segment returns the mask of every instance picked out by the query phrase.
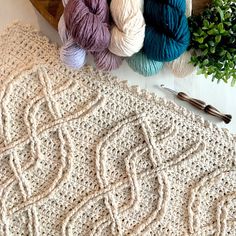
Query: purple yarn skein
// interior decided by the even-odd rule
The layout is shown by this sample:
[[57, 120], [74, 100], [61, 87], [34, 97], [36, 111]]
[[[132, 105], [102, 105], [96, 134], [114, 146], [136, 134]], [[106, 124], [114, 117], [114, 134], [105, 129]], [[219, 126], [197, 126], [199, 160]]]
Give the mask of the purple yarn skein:
[[69, 0], [64, 10], [64, 16], [67, 29], [70, 33], [76, 43], [81, 47], [88, 51], [92, 52], [96, 52], [101, 51], [109, 47], [110, 40], [109, 21], [109, 8], [106, 0]]
[[118, 68], [122, 63], [123, 59], [120, 57], [112, 53], [107, 49], [106, 49], [101, 52], [97, 52], [93, 53], [95, 63], [97, 68], [101, 70], [108, 71], [110, 71]]
[[65, 7], [64, 14], [61, 18], [58, 27], [59, 33], [64, 45], [61, 49], [60, 54], [61, 59], [64, 63], [73, 67], [80, 68], [85, 62], [86, 51], [89, 51], [94, 56], [94, 60], [97, 68], [101, 70], [108, 71], [118, 68], [122, 62], [122, 58], [110, 52], [108, 48], [110, 43], [111, 34], [110, 33], [109, 8], [106, 0], [62, 0]]

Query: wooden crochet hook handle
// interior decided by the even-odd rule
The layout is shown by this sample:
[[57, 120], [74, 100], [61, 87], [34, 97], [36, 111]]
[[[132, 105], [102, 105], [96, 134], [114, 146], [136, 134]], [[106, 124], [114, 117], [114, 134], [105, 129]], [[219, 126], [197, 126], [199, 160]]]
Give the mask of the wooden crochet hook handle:
[[204, 110], [205, 106], [206, 108], [206, 104], [205, 102], [198, 99], [192, 98], [188, 96], [188, 95], [183, 92], [178, 92], [176, 96], [181, 100], [185, 101], [189, 103], [193, 106], [201, 110]]
[[221, 119], [227, 124], [231, 122], [232, 116], [228, 114], [224, 114], [211, 105], [206, 105], [206, 103], [205, 102], [198, 99], [192, 98], [190, 97], [186, 94], [182, 92], [178, 92], [180, 93], [177, 93], [177, 97], [180, 99], [189, 103], [193, 106], [201, 110], [204, 110], [206, 113], [219, 118]]
[[167, 88], [163, 85], [161, 85], [161, 87], [176, 95], [177, 99], [178, 97], [179, 99], [189, 103], [190, 104], [200, 110], [202, 110], [208, 114], [212, 115], [213, 116], [217, 117], [221, 119], [227, 124], [231, 122], [232, 116], [228, 114], [224, 114], [211, 105], [207, 105], [204, 101], [197, 99], [191, 97], [186, 94], [187, 93], [181, 92], [177, 92], [171, 89]]
[[227, 124], [231, 122], [232, 116], [229, 114], [224, 114], [222, 113], [214, 107], [210, 105], [207, 105], [204, 109], [205, 112], [212, 115], [220, 118]]

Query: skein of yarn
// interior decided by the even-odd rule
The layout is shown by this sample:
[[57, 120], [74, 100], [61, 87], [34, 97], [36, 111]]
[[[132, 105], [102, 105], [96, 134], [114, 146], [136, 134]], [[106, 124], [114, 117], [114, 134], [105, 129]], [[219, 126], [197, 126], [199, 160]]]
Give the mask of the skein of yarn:
[[64, 10], [64, 16], [67, 29], [73, 37], [74, 41], [78, 43], [83, 49], [94, 52], [97, 51], [101, 51], [109, 47], [110, 40], [110, 35], [108, 21], [109, 23], [109, 9], [107, 3], [107, 1], [103, 0], [99, 1], [91, 0], [69, 0]]
[[64, 14], [62, 14], [58, 23], [58, 32], [61, 40], [64, 45], [68, 40], [68, 39], [70, 36], [66, 28], [64, 17]]
[[136, 72], [144, 76], [152, 76], [156, 74], [162, 69], [163, 65], [163, 63], [146, 58], [148, 57], [141, 51], [132, 56], [131, 58], [127, 58], [126, 60], [129, 66]]
[[183, 53], [185, 52], [189, 44], [190, 38], [190, 34], [187, 19], [185, 15], [186, 5], [185, 0], [169, 0], [165, 1], [163, 0], [159, 1], [153, 0], [146, 0], [144, 6], [144, 16], [146, 23], [146, 31], [143, 50], [149, 59], [165, 62], [171, 61], [179, 57]]
[[[129, 66], [136, 72], [144, 76], [152, 76], [156, 74], [162, 69], [163, 65], [163, 63], [147, 58], [148, 57], [144, 54], [143, 49], [136, 53], [132, 56], [128, 58], [126, 58], [126, 60]], [[144, 1], [138, 1], [141, 12], [143, 13], [144, 9]]]
[[72, 68], [80, 69], [85, 64], [86, 60], [86, 51], [77, 46], [73, 41], [74, 40], [68, 40], [60, 50], [60, 58], [64, 64]]
[[[167, 68], [177, 77], [181, 78], [185, 77], [189, 75], [196, 69], [193, 65], [194, 64], [190, 63], [191, 57], [193, 53], [192, 49], [191, 51], [188, 51], [183, 54], [178, 58], [171, 62], [167, 63], [166, 64]], [[192, 0], [186, 0], [186, 15], [187, 17], [191, 16], [192, 12]]]
[[186, 16], [189, 17], [192, 15], [192, 0], [186, 0]]
[[101, 70], [108, 71], [110, 71], [118, 68], [122, 63], [123, 59], [120, 57], [112, 53], [107, 49], [104, 50], [100, 52], [94, 52], [93, 54], [95, 63], [97, 68]]
[[183, 54], [177, 59], [170, 63], [166, 63], [166, 65], [176, 77], [182, 78], [185, 77], [190, 74], [195, 70], [195, 68], [192, 63], [190, 63], [191, 58], [192, 54], [192, 52], [190, 51], [188, 51]]
[[118, 68], [122, 64], [122, 59], [108, 50], [111, 35], [110, 33], [109, 10], [108, 5], [106, 0], [63, 0], [64, 10], [64, 16], [62, 16], [59, 22], [58, 28], [60, 36], [64, 44], [60, 52], [60, 56], [63, 62], [68, 65], [79, 68], [83, 65], [85, 61], [86, 51], [90, 52], [94, 56], [96, 67], [102, 70], [110, 70]]
[[65, 24], [64, 15], [62, 15], [59, 21], [58, 25], [58, 29], [59, 35], [63, 43], [63, 45], [60, 49], [60, 58], [63, 63], [69, 67], [79, 69], [85, 64], [86, 58], [86, 51], [80, 48], [73, 40], [66, 28]]
[[111, 13], [114, 23], [115, 23], [111, 31], [111, 40], [109, 48], [110, 51], [119, 56], [125, 57], [129, 57], [138, 52], [143, 47], [143, 43], [145, 34], [145, 23], [143, 15], [141, 9], [143, 4], [143, 0], [112, 0], [110, 6]]

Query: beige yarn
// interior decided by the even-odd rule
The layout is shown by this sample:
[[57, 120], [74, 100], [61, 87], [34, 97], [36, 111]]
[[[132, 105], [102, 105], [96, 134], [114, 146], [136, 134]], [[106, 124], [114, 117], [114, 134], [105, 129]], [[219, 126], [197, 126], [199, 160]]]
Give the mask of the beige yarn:
[[186, 16], [189, 17], [192, 15], [192, 0], [186, 0]]
[[236, 206], [236, 137], [171, 102], [134, 87], [128, 87], [126, 82], [120, 82], [107, 73], [100, 72], [89, 67], [85, 67], [79, 71], [68, 70], [60, 61], [57, 47], [49, 43], [47, 38], [41, 36], [30, 27], [17, 23], [6, 30], [0, 37], [0, 195], [0, 235], [9, 236], [21, 235], [52, 236], [78, 235], [82, 236], [95, 235], [148, 235], [167, 236], [197, 235], [201, 236], [212, 235], [236, 235], [235, 212]]
[[166, 65], [172, 72], [176, 77], [182, 78], [187, 76], [191, 74], [195, 69], [194, 65], [191, 62], [190, 63], [193, 52], [192, 50], [190, 51], [188, 51], [181, 55], [180, 57], [173, 61], [169, 63], [166, 63]]
[[115, 54], [122, 57], [129, 57], [141, 50], [143, 46], [144, 39], [145, 33], [145, 23], [144, 18], [142, 13], [143, 7], [143, 0], [112, 0], [110, 6], [111, 14], [115, 24], [112, 28], [111, 33], [111, 40], [109, 48], [110, 51]]

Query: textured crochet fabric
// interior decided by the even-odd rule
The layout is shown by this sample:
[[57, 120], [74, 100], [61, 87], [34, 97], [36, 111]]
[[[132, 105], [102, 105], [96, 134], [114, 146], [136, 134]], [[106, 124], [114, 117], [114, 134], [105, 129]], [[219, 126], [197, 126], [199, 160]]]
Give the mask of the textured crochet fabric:
[[0, 216], [0, 235], [64, 235], [174, 235], [236, 235], [236, 144], [236, 137], [169, 101], [156, 97], [152, 94], [134, 87], [128, 87], [125, 82], [119, 82], [109, 74], [97, 71], [88, 66], [79, 71], [73, 71], [65, 68], [59, 61], [57, 47], [30, 27], [16, 23], [3, 32], [0, 38]]

